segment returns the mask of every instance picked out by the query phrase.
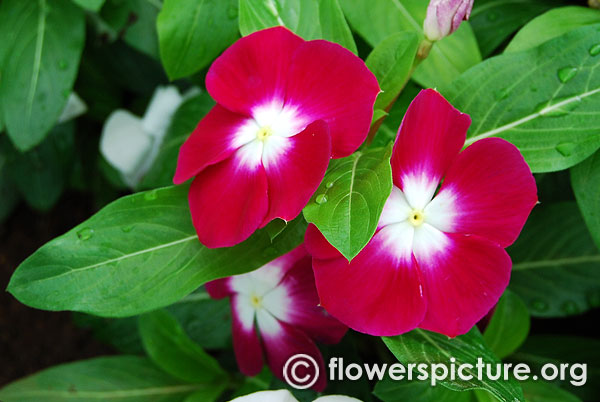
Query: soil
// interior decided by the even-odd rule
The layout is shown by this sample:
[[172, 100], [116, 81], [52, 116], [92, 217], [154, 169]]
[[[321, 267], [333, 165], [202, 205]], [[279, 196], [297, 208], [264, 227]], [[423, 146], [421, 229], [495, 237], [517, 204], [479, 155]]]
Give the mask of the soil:
[[48, 367], [67, 362], [116, 353], [113, 349], [95, 340], [89, 331], [78, 328], [74, 325], [69, 312], [50, 312], [33, 309], [22, 304], [5, 290], [14, 269], [27, 257], [46, 242], [70, 229], [93, 214], [94, 210], [90, 199], [79, 194], [65, 194], [57, 205], [50, 211], [44, 214], [31, 210], [23, 202], [0, 227], [0, 386]]

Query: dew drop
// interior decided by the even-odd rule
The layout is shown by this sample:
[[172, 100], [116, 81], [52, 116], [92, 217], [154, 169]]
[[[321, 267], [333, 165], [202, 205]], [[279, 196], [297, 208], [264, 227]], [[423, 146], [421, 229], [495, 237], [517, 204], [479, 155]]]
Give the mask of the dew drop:
[[144, 194], [144, 199], [148, 201], [151, 201], [157, 199], [157, 194], [156, 190], [152, 190], [147, 192]]
[[133, 226], [124, 226], [120, 229], [125, 233], [130, 233], [133, 228]]
[[94, 232], [93, 229], [86, 227], [78, 231], [77, 234], [78, 238], [83, 241], [90, 239], [93, 235]]
[[580, 310], [577, 304], [573, 301], [569, 300], [564, 303], [561, 307], [561, 309], [564, 313], [569, 314], [577, 314]]
[[570, 142], [565, 142], [567, 143], [562, 143], [558, 144], [555, 148], [560, 154], [566, 157], [571, 156], [577, 147], [577, 144]]
[[315, 201], [316, 203], [320, 205], [325, 204], [328, 200], [326, 194], [320, 194], [316, 196]]
[[559, 79], [562, 83], [565, 83], [569, 81], [573, 78], [574, 78], [578, 71], [579, 70], [575, 67], [566, 67], [559, 69], [557, 74]]
[[330, 181], [326, 183], [326, 188], [329, 188], [327, 189], [331, 188], [334, 184], [334, 182], [332, 181]]
[[600, 54], [600, 44], [597, 44], [593, 46], [589, 49], [589, 54], [592, 56], [598, 56], [596, 55]]
[[534, 309], [539, 312], [543, 312], [547, 310], [548, 310], [549, 307], [548, 303], [540, 299], [536, 299], [538, 300], [534, 300], [532, 304], [533, 309]]

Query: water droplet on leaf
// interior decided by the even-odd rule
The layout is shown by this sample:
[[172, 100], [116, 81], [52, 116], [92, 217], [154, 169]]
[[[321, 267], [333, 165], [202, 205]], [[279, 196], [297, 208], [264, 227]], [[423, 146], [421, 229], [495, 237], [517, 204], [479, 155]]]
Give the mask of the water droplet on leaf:
[[566, 67], [559, 69], [557, 74], [559, 79], [562, 83], [565, 83], [574, 78], [578, 71], [579, 70], [575, 67]]
[[326, 188], [329, 188], [327, 189], [331, 188], [334, 184], [334, 182], [332, 181], [330, 181], [326, 183]]
[[85, 227], [86, 228], [83, 228], [77, 232], [77, 235], [79, 239], [84, 241], [89, 239], [93, 236], [94, 232], [93, 229]]
[[596, 55], [600, 54], [600, 44], [597, 44], [593, 46], [589, 49], [589, 54], [592, 56], [598, 56]]
[[561, 143], [559, 144], [555, 147], [558, 152], [562, 155], [566, 157], [571, 156], [577, 147], [577, 144], [571, 142], [567, 142], [565, 143]]
[[133, 228], [133, 226], [125, 226], [120, 229], [125, 233], [129, 233]]
[[316, 196], [315, 201], [316, 203], [320, 205], [325, 204], [328, 200], [326, 194], [320, 194]]

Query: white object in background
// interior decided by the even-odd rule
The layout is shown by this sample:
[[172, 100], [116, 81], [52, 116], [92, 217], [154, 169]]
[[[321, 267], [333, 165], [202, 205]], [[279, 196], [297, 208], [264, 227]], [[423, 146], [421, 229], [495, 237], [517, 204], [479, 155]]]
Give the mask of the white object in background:
[[81, 98], [73, 91], [69, 96], [66, 104], [58, 120], [58, 123], [63, 123], [73, 119], [83, 114], [87, 111], [87, 106]]
[[[263, 391], [257, 392], [236, 398], [229, 402], [299, 402], [288, 390], [278, 390], [276, 391]], [[362, 402], [361, 400], [347, 396], [337, 395], [330, 395], [317, 398], [312, 402]]]
[[176, 110], [188, 96], [182, 96], [174, 85], [166, 87], [157, 87], [148, 106], [143, 118], [138, 117], [126, 110], [120, 109], [113, 111], [105, 123], [103, 129], [100, 142], [100, 149], [102, 154], [111, 166], [119, 171], [125, 183], [132, 189], [136, 187], [152, 165], [155, 160], [162, 142]]

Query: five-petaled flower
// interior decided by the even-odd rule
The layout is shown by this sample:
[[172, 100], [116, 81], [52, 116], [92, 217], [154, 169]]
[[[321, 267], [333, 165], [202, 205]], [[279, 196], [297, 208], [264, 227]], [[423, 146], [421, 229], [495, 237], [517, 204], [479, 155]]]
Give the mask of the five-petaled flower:
[[[322, 355], [312, 339], [331, 344], [339, 342], [346, 332], [348, 328], [329, 315], [320, 307], [311, 265], [311, 258], [302, 244], [301, 246], [252, 272], [209, 282], [206, 286], [211, 297], [216, 298], [230, 297], [232, 316], [232, 328], [234, 349], [239, 368], [245, 375], [252, 376], [258, 374], [263, 366], [263, 349], [269, 367], [278, 378], [284, 380], [283, 369], [287, 360], [297, 354], [305, 354], [311, 356], [319, 366], [319, 375], [313, 389], [321, 391], [325, 388], [326, 378]], [[314, 377], [314, 369], [310, 368], [303, 376]], [[254, 324], [258, 327], [259, 337]]]
[[528, 166], [515, 146], [502, 139], [488, 138], [477, 141], [461, 152], [471, 119], [454, 108], [435, 90], [424, 90], [412, 102], [401, 125], [392, 155], [393, 190], [384, 207], [375, 235], [357, 257], [349, 262], [329, 244], [314, 225], [308, 227], [305, 246], [312, 255], [316, 283], [321, 302], [328, 312], [353, 329], [373, 335], [397, 335], [418, 327], [442, 333], [452, 337], [465, 333], [494, 306], [508, 284], [512, 263], [504, 248], [514, 243], [537, 199], [535, 181]]
[[256, 230], [275, 218], [290, 220], [298, 215], [322, 180], [330, 159], [347, 156], [356, 150], [366, 138], [372, 118], [375, 99], [380, 90], [376, 79], [359, 58], [337, 44], [321, 40], [305, 41], [282, 26], [253, 33], [237, 41], [213, 63], [206, 76], [206, 88], [218, 103], [200, 122], [195, 130], [181, 147], [174, 182], [179, 184], [195, 176], [189, 192], [189, 201], [193, 222], [201, 242], [208, 247], [232, 246], [246, 239]]

